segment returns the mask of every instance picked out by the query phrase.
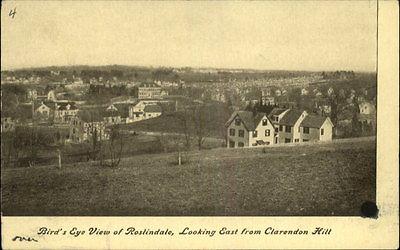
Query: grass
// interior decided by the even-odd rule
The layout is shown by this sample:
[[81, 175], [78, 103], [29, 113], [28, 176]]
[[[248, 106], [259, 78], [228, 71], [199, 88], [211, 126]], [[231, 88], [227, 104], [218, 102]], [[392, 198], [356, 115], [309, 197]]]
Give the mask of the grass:
[[183, 157], [184, 165], [178, 167], [176, 153], [149, 155], [142, 155], [124, 159], [119, 167], [114, 169], [100, 167], [93, 164], [78, 164], [67, 166], [61, 170], [48, 167], [2, 171], [2, 211], [4, 215], [148, 215], [246, 215], [250, 216], [265, 215], [358, 215], [363, 201], [375, 201], [376, 173], [375, 139], [360, 138], [333, 143], [326, 143], [297, 146], [248, 149], [217, 149], [202, 151], [192, 151]]

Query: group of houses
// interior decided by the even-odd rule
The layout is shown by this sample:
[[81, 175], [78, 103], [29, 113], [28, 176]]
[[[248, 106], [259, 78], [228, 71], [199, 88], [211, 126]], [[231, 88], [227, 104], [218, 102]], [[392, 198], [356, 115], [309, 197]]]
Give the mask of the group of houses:
[[248, 147], [252, 147], [266, 145], [272, 145], [286, 143], [299, 143], [321, 141], [328, 141], [332, 140], [333, 128], [333, 124], [329, 118], [324, 116], [313, 114], [309, 114], [307, 111], [294, 109], [274, 108], [269, 114], [265, 113], [248, 111], [235, 111], [225, 125], [227, 128], [227, 148]]

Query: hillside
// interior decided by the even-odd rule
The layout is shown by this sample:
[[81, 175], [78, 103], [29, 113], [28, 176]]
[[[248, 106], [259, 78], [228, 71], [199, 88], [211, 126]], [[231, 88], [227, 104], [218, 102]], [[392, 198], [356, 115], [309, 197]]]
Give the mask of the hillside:
[[193, 151], [184, 156], [184, 165], [180, 166], [176, 165], [176, 154], [143, 155], [125, 159], [117, 169], [102, 168], [94, 165], [82, 164], [66, 166], [61, 170], [48, 167], [2, 171], [2, 207], [3, 215], [255, 215], [353, 215], [358, 216], [362, 203], [366, 201], [375, 201], [376, 174], [375, 138], [359, 138], [327, 143], [312, 144], [300, 146], [286, 146], [251, 149], [218, 149], [202, 151]]

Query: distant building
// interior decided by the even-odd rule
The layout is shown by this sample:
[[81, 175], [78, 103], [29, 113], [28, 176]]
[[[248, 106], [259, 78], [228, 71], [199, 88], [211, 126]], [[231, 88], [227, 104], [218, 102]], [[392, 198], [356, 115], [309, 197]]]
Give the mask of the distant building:
[[77, 114], [79, 110], [75, 103], [76, 102], [57, 102], [59, 103], [55, 103], [54, 118], [54, 122], [59, 123], [69, 123]]
[[72, 119], [70, 123], [70, 129], [69, 138], [71, 142], [80, 143], [95, 140], [93, 139], [100, 140], [104, 140], [108, 139], [109, 135], [106, 129], [106, 125], [100, 112], [94, 108], [90, 110], [82, 110], [78, 112], [77, 116]]
[[143, 83], [138, 86], [138, 98], [141, 99], [154, 99], [161, 98], [161, 88], [158, 84], [152, 83]]
[[1, 117], [1, 133], [6, 132], [14, 131], [15, 129], [16, 122], [13, 118], [9, 116], [10, 117]]
[[44, 119], [48, 119], [52, 118], [54, 114], [55, 104], [54, 102], [43, 102], [42, 100], [42, 102], [35, 104], [34, 114], [36, 118], [44, 120]]
[[359, 111], [358, 119], [362, 126], [363, 131], [364, 130], [368, 130], [369, 127], [372, 132], [376, 131], [376, 106], [369, 102], [364, 102], [360, 104], [359, 103], [359, 107], [360, 113]]
[[130, 122], [129, 113], [130, 108], [132, 105], [128, 103], [116, 103], [110, 105], [103, 114], [103, 117], [104, 121], [108, 124], [121, 124], [128, 123]]

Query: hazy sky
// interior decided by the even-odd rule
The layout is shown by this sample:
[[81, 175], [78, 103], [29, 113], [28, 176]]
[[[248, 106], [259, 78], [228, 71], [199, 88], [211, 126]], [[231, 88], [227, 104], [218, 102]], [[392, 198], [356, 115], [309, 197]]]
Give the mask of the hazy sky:
[[[302, 70], [351, 70], [374, 71], [376, 63], [376, 1], [312, 1], [226, 2], [149, 2], [117, 1], [109, 2], [69, 1], [17, 2], [3, 2], [1, 13], [1, 69], [42, 66], [83, 64], [90, 65], [120, 64], [126, 65], [178, 66]], [[9, 17], [9, 11], [17, 7], [14, 18]]]

